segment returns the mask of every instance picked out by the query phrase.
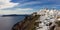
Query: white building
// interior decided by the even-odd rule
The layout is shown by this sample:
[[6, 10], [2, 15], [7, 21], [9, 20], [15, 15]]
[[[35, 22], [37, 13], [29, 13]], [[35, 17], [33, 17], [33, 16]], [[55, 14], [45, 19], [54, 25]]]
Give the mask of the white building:
[[[41, 9], [38, 13], [37, 11], [37, 15], [41, 15], [37, 22], [40, 21], [42, 22], [40, 24], [39, 22], [39, 27], [35, 29], [38, 30], [49, 30], [49, 27], [51, 27], [46, 25], [49, 24], [51, 21], [53, 24], [51, 26], [55, 24], [53, 23], [57, 20], [60, 20], [60, 16], [58, 15], [60, 15], [60, 11], [59, 11], [55, 9], [56, 10], [52, 9], [50, 10], [48, 9]], [[38, 28], [41, 27], [43, 28]], [[57, 19], [57, 17], [58, 17], [58, 18]]]

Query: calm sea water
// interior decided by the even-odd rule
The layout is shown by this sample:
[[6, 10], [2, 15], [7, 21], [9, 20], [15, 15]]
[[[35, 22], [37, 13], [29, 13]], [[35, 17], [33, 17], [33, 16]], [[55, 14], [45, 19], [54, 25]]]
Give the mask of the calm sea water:
[[7, 16], [5, 17], [0, 17], [0, 30], [11, 30], [12, 26], [18, 22], [24, 19], [26, 17], [24, 16]]

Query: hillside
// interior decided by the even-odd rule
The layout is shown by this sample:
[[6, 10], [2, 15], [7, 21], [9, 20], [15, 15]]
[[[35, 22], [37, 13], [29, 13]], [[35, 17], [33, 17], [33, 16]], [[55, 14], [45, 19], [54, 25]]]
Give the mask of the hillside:
[[60, 29], [60, 23], [59, 25], [60, 21], [60, 11], [58, 10], [52, 10], [54, 9], [51, 10], [43, 9], [37, 12], [32, 13], [30, 16], [26, 16], [24, 20], [24, 21], [19, 22], [15, 24], [12, 28], [12, 30], [60, 30], [59, 27]]

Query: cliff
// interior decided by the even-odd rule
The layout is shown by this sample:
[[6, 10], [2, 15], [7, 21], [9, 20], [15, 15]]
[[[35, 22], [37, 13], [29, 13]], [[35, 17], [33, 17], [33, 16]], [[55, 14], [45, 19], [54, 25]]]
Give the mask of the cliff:
[[43, 9], [37, 12], [32, 13], [30, 16], [26, 16], [24, 20], [15, 24], [12, 28], [12, 30], [60, 30], [59, 27], [60, 29], [60, 11], [58, 10], [51, 10]]
[[38, 20], [38, 19], [40, 15], [35, 15], [31, 14], [30, 16], [26, 16], [24, 20], [24, 21], [19, 22], [15, 24], [12, 28], [12, 30], [34, 30], [32, 29], [36, 30], [34, 29], [36, 25], [34, 24], [36, 24], [35, 21]]

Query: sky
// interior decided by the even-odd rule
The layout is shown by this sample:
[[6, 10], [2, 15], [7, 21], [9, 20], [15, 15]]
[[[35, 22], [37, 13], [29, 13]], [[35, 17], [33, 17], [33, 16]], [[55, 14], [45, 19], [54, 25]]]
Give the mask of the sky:
[[47, 8], [50, 9], [55, 8], [56, 9], [60, 9], [60, 0], [0, 0], [0, 14], [30, 14], [34, 12], [36, 12], [43, 8]]

